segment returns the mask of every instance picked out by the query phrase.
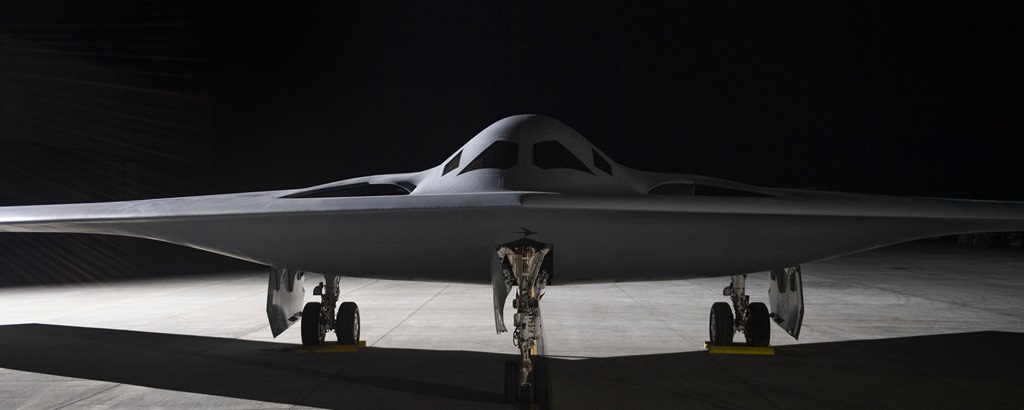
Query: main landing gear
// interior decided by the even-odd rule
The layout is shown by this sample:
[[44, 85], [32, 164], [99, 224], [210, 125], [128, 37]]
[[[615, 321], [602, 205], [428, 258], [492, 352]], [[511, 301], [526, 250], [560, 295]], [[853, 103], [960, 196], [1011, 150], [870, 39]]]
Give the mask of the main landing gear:
[[325, 281], [314, 288], [314, 295], [321, 295], [321, 302], [307, 302], [302, 312], [301, 329], [302, 344], [306, 346], [317, 346], [323, 344], [327, 333], [332, 330], [336, 332], [339, 345], [353, 345], [358, 343], [360, 334], [360, 323], [358, 306], [353, 302], [343, 302], [335, 315], [336, 307], [340, 294], [340, 276], [325, 275]]
[[734, 333], [745, 333], [747, 346], [768, 347], [770, 340], [770, 317], [768, 309], [764, 303], [759, 302], [749, 303], [749, 296], [745, 294], [745, 283], [746, 275], [736, 275], [729, 286], [723, 289], [723, 296], [730, 296], [732, 307], [727, 303], [723, 302], [714, 303], [711, 308], [709, 325], [710, 345], [727, 346], [732, 344]]
[[501, 267], [507, 290], [512, 284], [518, 288], [512, 304], [516, 311], [514, 318], [513, 344], [520, 349], [519, 361], [508, 361], [505, 365], [505, 400], [510, 403], [520, 402], [524, 407], [534, 403], [546, 407], [548, 399], [547, 373], [539, 349], [538, 343], [543, 333], [539, 304], [551, 274], [551, 246], [530, 240], [521, 240], [499, 247], [498, 256], [502, 262]]

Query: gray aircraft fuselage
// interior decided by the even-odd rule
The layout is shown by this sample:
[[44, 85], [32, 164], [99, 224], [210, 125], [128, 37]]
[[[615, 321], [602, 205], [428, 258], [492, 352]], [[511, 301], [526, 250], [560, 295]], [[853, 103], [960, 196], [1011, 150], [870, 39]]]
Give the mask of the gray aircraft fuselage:
[[165, 241], [272, 266], [332, 275], [490, 284], [490, 268], [496, 246], [524, 237], [554, 246], [553, 284], [581, 281], [629, 281], [735, 275], [793, 266], [905, 241], [957, 233], [1024, 230], [1023, 203], [899, 197], [765, 188], [701, 176], [642, 172], [618, 165], [569, 127], [548, 117], [527, 115], [505, 118], [482, 131], [442, 164], [421, 172], [357, 178], [305, 189], [108, 203], [29, 206], [0, 208], [0, 232], [92, 233], [130, 236]]

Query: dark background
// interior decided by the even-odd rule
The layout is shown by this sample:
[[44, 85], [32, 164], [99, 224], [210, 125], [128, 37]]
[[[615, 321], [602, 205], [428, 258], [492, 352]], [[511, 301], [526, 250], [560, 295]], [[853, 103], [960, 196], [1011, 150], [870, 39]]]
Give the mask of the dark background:
[[972, 1], [965, 2], [920, 1], [805, 4], [782, 2], [669, 2], [642, 6], [631, 2], [419, 2], [350, 4], [346, 2], [7, 0], [0, 2], [0, 205], [129, 199], [303, 187], [363, 175], [423, 170], [438, 164], [485, 126], [511, 114], [534, 113], [552, 116], [572, 126], [618, 162], [638, 169], [714, 176], [758, 185], [891, 194], [1024, 201], [1024, 142], [1024, 39], [1019, 2]]
[[436, 165], [482, 128], [503, 117], [523, 113], [547, 114], [569, 124], [621, 163], [635, 168], [711, 175], [762, 185], [900, 194], [1024, 200], [1022, 169], [1024, 114], [1022, 9], [1011, 2], [914, 2], [811, 5], [780, 2], [711, 2], [638, 6], [632, 3], [473, 2], [353, 5], [341, 2], [87, 1], [5, 0], [0, 7], [0, 139], [4, 168], [40, 168], [41, 178], [26, 177], [39, 200], [59, 201], [82, 186], [63, 187], [42, 168], [57, 167], [56, 176], [81, 174], [104, 164], [143, 185], [108, 196], [160, 196], [299, 187], [362, 175], [420, 170]]

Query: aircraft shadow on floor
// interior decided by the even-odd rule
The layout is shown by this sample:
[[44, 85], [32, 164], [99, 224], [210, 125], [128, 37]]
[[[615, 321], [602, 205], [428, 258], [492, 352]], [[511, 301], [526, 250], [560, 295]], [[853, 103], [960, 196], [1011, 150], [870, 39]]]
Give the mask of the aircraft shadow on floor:
[[[894, 408], [933, 405], [943, 408], [977, 408], [1024, 407], [1024, 333], [980, 332], [957, 334], [781, 346], [775, 356], [708, 355], [705, 351], [581, 360], [548, 358], [553, 407], [714, 408], [856, 408], [871, 407]], [[356, 353], [294, 354], [287, 344], [219, 338], [36, 324], [0, 326], [0, 367], [30, 372], [245, 399], [330, 408], [411, 407], [415, 408], [502, 407], [502, 366], [512, 355], [459, 351], [371, 348]]]

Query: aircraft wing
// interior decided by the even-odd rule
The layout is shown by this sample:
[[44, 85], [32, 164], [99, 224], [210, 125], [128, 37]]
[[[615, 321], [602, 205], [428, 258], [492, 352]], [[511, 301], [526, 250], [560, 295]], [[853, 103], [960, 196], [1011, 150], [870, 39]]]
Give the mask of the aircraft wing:
[[[489, 126], [437, 167], [415, 173], [363, 177], [300, 190], [104, 203], [32, 206], [0, 208], [0, 232], [101, 234], [140, 237], [183, 245], [270, 266], [267, 312], [275, 336], [301, 319], [303, 345], [321, 345], [328, 330], [337, 332], [339, 344], [356, 344], [359, 339], [359, 310], [353, 301], [338, 304], [340, 276], [491, 284], [496, 331], [506, 331], [503, 315], [507, 295], [516, 287], [515, 343], [520, 349], [522, 363], [506, 363], [506, 399], [531, 378], [530, 351], [544, 330], [538, 309], [545, 285], [589, 281], [630, 281], [731, 276], [731, 285], [722, 292], [734, 302], [712, 305], [708, 339], [715, 345], [731, 345], [734, 333], [745, 333], [750, 346], [768, 346], [770, 319], [796, 338], [804, 312], [799, 265], [909, 240], [960, 233], [1024, 230], [1024, 203], [901, 197], [762, 188], [706, 177], [636, 171], [615, 163], [569, 127], [550, 118], [526, 115], [507, 118]], [[774, 312], [744, 295], [745, 273], [771, 271], [775, 285], [769, 291]], [[324, 284], [313, 289], [322, 301], [304, 303], [303, 271], [324, 274]]]
[[[419, 195], [342, 198], [282, 198], [288, 191], [267, 192], [104, 203], [0, 207], [0, 232], [45, 233], [78, 233], [128, 236], [164, 241], [267, 265], [323, 273], [336, 273], [339, 264], [332, 255], [344, 255], [349, 260], [382, 257], [393, 252], [400, 253], [399, 244], [413, 245], [425, 234], [409, 238], [410, 232], [433, 230], [431, 237], [439, 243], [452, 244], [443, 238], [452, 234], [445, 229], [444, 219], [459, 219], [459, 213], [484, 215], [496, 209], [519, 206], [520, 193], [490, 193], [447, 195]], [[370, 244], [387, 248], [381, 255], [363, 249]], [[363, 271], [360, 275], [375, 275], [376, 269]], [[424, 244], [432, 249], [445, 246]], [[384, 262], [382, 269], [393, 271]], [[348, 254], [347, 247], [359, 254]], [[444, 276], [433, 280], [447, 280]]]
[[588, 280], [622, 281], [734, 275], [792, 266], [913, 239], [957, 233], [1024, 230], [1024, 207], [1021, 203], [953, 200], [777, 190], [776, 198], [691, 197], [493, 192], [335, 198], [288, 198], [285, 191], [104, 203], [12, 207], [0, 208], [0, 232], [73, 233], [121, 235], [165, 241], [271, 266], [319, 273], [383, 278], [486, 283], [494, 247], [525, 236], [557, 247], [558, 269], [555, 283]]
[[526, 115], [506, 118], [483, 130], [441, 164], [420, 172], [371, 176], [340, 181], [306, 189], [107, 203], [32, 206], [0, 208], [0, 232], [83, 233], [121, 235], [165, 241], [276, 267], [332, 275], [479, 283], [488, 283], [496, 246], [525, 238], [556, 247], [551, 257], [557, 260], [553, 283], [593, 280], [626, 281], [732, 275], [773, 270], [909, 240], [958, 233], [1024, 230], [1024, 207], [1021, 203], [900, 197], [763, 188], [707, 177], [637, 171], [617, 164], [566, 125], [547, 117]]

